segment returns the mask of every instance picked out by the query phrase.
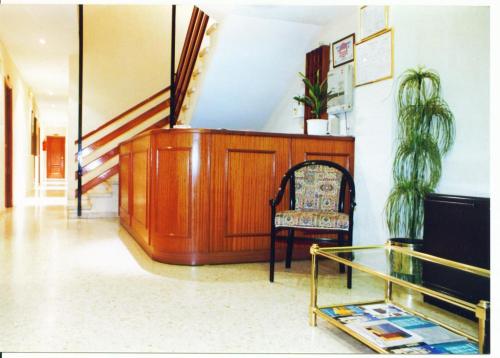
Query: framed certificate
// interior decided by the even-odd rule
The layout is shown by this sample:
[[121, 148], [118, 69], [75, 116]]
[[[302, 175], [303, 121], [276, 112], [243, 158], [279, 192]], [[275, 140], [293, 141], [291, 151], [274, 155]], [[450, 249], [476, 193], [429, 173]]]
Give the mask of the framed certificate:
[[354, 61], [354, 53], [355, 37], [354, 33], [347, 36], [337, 41], [332, 44], [332, 50], [333, 66], [334, 68], [350, 62]]
[[356, 44], [355, 67], [355, 83], [356, 87], [372, 83], [391, 78], [393, 77], [393, 32], [391, 28], [373, 37], [371, 37]]
[[388, 29], [388, 6], [364, 6], [360, 8], [360, 24], [359, 33], [361, 41], [367, 39]]

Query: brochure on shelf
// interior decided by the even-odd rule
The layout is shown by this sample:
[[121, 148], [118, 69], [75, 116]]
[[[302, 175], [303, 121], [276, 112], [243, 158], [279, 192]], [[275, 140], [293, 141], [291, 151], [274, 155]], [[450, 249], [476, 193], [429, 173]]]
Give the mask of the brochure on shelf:
[[409, 313], [393, 305], [382, 303], [384, 304], [378, 304], [362, 305], [361, 307], [364, 311], [364, 312], [373, 316], [380, 319], [383, 319], [391, 317], [398, 317], [405, 316], [409, 315]]
[[454, 342], [438, 344], [432, 345], [433, 348], [440, 351], [440, 353], [451, 354], [478, 354], [479, 350], [477, 344], [467, 341], [460, 342]]
[[348, 305], [344, 306], [340, 306], [324, 308], [325, 309], [321, 310], [330, 316], [335, 318], [338, 317], [346, 316], [361, 315], [364, 313], [364, 310], [358, 306], [354, 305]]
[[454, 333], [438, 325], [415, 316], [407, 316], [405, 317], [396, 317], [388, 318], [388, 321], [401, 327], [417, 334], [423, 338], [423, 342], [430, 345], [435, 344], [462, 341], [466, 341], [466, 338], [460, 335]]
[[366, 322], [345, 324], [346, 326], [366, 338], [380, 347], [384, 348], [404, 345], [407, 344], [422, 342], [422, 337], [408, 330], [402, 328], [386, 320], [378, 320]]
[[435, 348], [424, 343], [418, 343], [414, 344], [409, 344], [407, 345], [390, 348], [389, 351], [394, 354], [436, 354], [445, 353], [442, 349], [436, 348]]
[[392, 353], [401, 354], [469, 354], [478, 353], [478, 345], [464, 337], [430, 321], [405, 311], [391, 304], [381, 303], [380, 304], [350, 305], [321, 308], [321, 311], [355, 332], [364, 337], [374, 344]]

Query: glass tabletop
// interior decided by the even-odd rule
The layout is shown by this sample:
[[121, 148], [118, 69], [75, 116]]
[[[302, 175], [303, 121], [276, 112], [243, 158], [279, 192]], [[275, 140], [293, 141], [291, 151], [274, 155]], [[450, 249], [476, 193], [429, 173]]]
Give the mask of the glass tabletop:
[[411, 250], [407, 248], [389, 245], [376, 245], [372, 246], [363, 246], [320, 248], [318, 247], [312, 248], [317, 255], [327, 257], [333, 260], [345, 263], [347, 265], [360, 270], [385, 277], [394, 278], [418, 285], [422, 284], [422, 280], [434, 274], [434, 272], [441, 274], [452, 271], [459, 272], [459, 277], [473, 276], [478, 285], [489, 285], [490, 271], [485, 269]]

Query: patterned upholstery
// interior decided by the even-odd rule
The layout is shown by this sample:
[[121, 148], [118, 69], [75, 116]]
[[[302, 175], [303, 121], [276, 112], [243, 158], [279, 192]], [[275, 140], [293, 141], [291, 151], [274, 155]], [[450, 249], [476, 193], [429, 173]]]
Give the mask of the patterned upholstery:
[[315, 228], [335, 230], [343, 230], [347, 231], [349, 228], [349, 215], [332, 211], [297, 210], [290, 210], [286, 211], [277, 212], [275, 218], [275, 227], [282, 227], [305, 228]]
[[302, 210], [331, 211], [338, 211], [339, 198], [342, 175], [342, 172], [334, 168], [320, 165], [311, 165], [300, 169], [295, 172], [295, 210]]
[[[352, 245], [352, 239], [353, 221], [352, 217], [355, 204], [355, 195], [354, 182], [349, 172], [342, 166], [333, 162], [321, 160], [314, 160], [300, 163], [290, 168], [282, 179], [278, 193], [274, 199], [270, 200], [272, 225], [271, 230], [270, 261], [269, 278], [270, 282], [274, 282], [274, 277], [276, 253], [276, 240], [285, 238], [287, 243], [286, 248], [286, 254], [285, 267], [290, 268], [293, 255], [294, 240], [324, 241], [320, 238], [295, 236], [296, 229], [306, 232], [310, 230], [320, 230], [330, 233], [337, 233], [338, 245]], [[294, 200], [289, 210], [277, 211], [277, 207], [285, 196], [287, 187]], [[352, 288], [352, 268], [347, 266], [347, 287]], [[339, 212], [339, 203], [347, 199], [349, 203], [346, 212]], [[288, 235], [284, 237], [278, 237], [277, 232], [284, 229], [288, 229]], [[340, 190], [345, 179], [346, 190]], [[342, 273], [345, 267], [341, 264], [340, 268]]]

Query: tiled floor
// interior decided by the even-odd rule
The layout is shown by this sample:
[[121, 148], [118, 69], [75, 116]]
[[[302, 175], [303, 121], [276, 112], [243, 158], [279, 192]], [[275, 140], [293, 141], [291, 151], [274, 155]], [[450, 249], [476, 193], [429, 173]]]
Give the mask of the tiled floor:
[[[45, 206], [33, 205], [6, 212], [0, 218], [0, 352], [128, 352], [295, 353], [373, 353], [370, 349], [320, 320], [317, 328], [308, 326], [309, 280], [309, 262], [294, 262], [292, 270], [285, 271], [282, 262], [278, 264], [275, 284], [268, 283], [268, 267], [265, 263], [192, 267], [166, 265], [151, 261], [114, 219], [67, 220], [64, 206]], [[382, 297], [383, 283], [363, 274], [354, 274], [354, 289], [345, 289], [345, 274], [339, 275], [336, 268], [326, 262], [321, 262], [320, 303], [357, 301]], [[401, 299], [407, 300], [407, 294], [399, 293]]]

